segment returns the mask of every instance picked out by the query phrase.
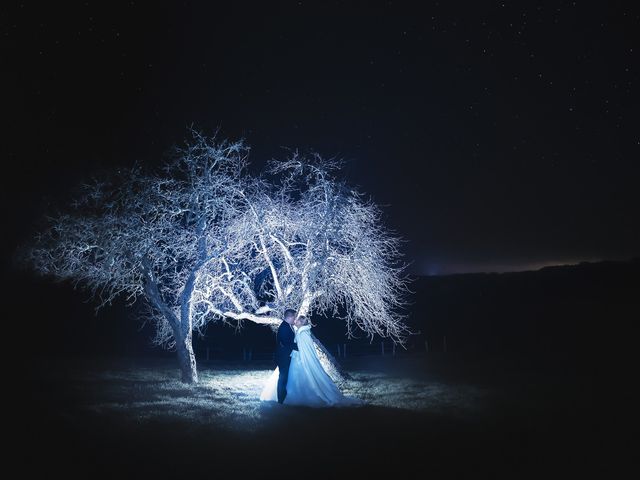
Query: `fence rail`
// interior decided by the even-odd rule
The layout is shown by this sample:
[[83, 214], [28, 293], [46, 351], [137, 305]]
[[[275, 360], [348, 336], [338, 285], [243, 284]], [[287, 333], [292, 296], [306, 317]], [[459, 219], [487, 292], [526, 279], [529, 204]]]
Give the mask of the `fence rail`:
[[[334, 344], [325, 344], [326, 348], [337, 358], [359, 357], [366, 356], [404, 356], [419, 353], [423, 353], [437, 350], [447, 353], [447, 337], [440, 337], [435, 346], [428, 338], [423, 341], [410, 344], [406, 349], [388, 340], [369, 343], [357, 342], [346, 342]], [[199, 361], [224, 360], [240, 360], [246, 362], [255, 362], [274, 361], [276, 352], [272, 349], [247, 345], [240, 347], [231, 348], [213, 347], [201, 347], [196, 349], [196, 356]]]

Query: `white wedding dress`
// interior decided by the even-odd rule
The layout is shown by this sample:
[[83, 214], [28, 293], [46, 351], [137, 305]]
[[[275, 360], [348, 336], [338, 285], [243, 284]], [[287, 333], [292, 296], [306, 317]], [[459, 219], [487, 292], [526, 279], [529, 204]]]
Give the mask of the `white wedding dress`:
[[[287, 386], [287, 394], [283, 403], [289, 405], [299, 405], [316, 407], [356, 405], [362, 403], [358, 400], [344, 396], [323, 368], [316, 353], [313, 339], [310, 330], [310, 324], [297, 328], [295, 336], [295, 341], [298, 347], [298, 351], [292, 351]], [[260, 401], [277, 401], [277, 384], [279, 371], [277, 367], [266, 383], [260, 396]]]

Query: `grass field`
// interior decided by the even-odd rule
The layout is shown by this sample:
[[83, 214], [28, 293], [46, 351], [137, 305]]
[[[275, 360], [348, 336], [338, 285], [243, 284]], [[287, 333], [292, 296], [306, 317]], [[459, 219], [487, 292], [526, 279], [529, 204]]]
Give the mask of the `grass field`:
[[441, 355], [414, 355], [410, 357], [375, 357], [352, 359], [343, 364], [352, 377], [340, 386], [345, 393], [365, 401], [363, 407], [316, 409], [259, 402], [258, 395], [272, 368], [269, 364], [233, 364], [211, 363], [199, 365], [200, 383], [194, 387], [181, 384], [172, 360], [41, 361], [37, 377], [32, 377], [17, 411], [22, 417], [16, 432], [17, 454], [23, 468], [83, 477], [102, 474], [110, 478], [182, 477], [188, 473], [203, 478], [214, 478], [225, 472], [241, 477], [272, 476], [274, 471], [289, 472], [288, 477], [310, 473], [336, 474], [350, 472], [369, 476], [384, 471], [404, 476], [415, 469], [426, 474], [437, 472], [534, 476], [546, 471], [574, 473], [605, 467], [593, 454], [601, 426], [593, 420], [593, 380], [574, 373], [535, 370], [505, 366], [504, 362], [477, 361]]

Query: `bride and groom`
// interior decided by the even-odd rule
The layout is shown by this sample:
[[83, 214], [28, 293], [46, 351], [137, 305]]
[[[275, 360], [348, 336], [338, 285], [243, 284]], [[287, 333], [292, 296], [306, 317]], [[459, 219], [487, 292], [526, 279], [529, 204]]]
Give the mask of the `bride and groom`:
[[279, 327], [277, 334], [276, 368], [268, 380], [260, 396], [260, 401], [277, 401], [289, 405], [320, 406], [354, 405], [360, 402], [344, 396], [323, 368], [317, 355], [311, 333], [311, 326], [307, 318], [303, 316], [296, 318], [296, 311], [289, 309], [284, 312], [284, 320]]

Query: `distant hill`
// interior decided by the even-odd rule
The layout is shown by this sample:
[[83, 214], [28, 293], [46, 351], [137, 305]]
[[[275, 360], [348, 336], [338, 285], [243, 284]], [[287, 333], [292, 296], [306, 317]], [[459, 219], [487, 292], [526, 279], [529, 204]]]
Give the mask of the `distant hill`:
[[[640, 258], [625, 262], [610, 261], [569, 266], [547, 267], [536, 271], [507, 273], [481, 273], [418, 277], [412, 284], [411, 306], [408, 311], [408, 323], [416, 334], [410, 337], [408, 349], [423, 350], [426, 340], [432, 352], [442, 352], [445, 338], [449, 353], [530, 355], [559, 354], [581, 357], [600, 353], [636, 340], [628, 334], [628, 326], [640, 320]], [[74, 291], [65, 285], [54, 284], [27, 276], [16, 275], [9, 286], [10, 311], [24, 311], [21, 320], [33, 328], [23, 347], [33, 355], [174, 355], [151, 346], [152, 327], [148, 324], [143, 327], [132, 316], [136, 313], [121, 302], [94, 315], [94, 304], [86, 302], [87, 292]], [[269, 329], [247, 322], [240, 332], [220, 324], [208, 326], [205, 337], [196, 339], [196, 346], [226, 349], [241, 352], [244, 345], [267, 351], [273, 347], [274, 337]], [[345, 336], [344, 322], [336, 319], [314, 319], [318, 323], [313, 332], [328, 346], [350, 342], [353, 346], [369, 344], [369, 338], [348, 341]]]
[[[407, 320], [415, 335], [410, 336], [408, 346], [410, 351], [424, 351], [426, 341], [431, 352], [443, 352], [446, 337], [447, 351], [452, 354], [522, 355], [529, 356], [552, 355], [582, 355], [604, 348], [606, 333], [618, 330], [617, 324], [631, 317], [640, 318], [640, 258], [625, 262], [612, 262], [582, 263], [578, 265], [546, 267], [535, 271], [500, 273], [476, 273], [417, 277], [411, 285], [413, 292]], [[206, 338], [196, 340], [199, 347], [209, 346], [214, 348], [239, 350], [245, 345], [265, 350], [273, 346], [273, 336], [267, 329], [247, 322], [241, 333], [220, 325], [208, 326]], [[370, 339], [363, 334], [359, 339], [346, 340], [344, 323], [337, 319], [316, 319], [315, 334], [333, 350], [337, 344], [348, 343], [352, 352], [367, 350], [378, 352], [381, 338], [374, 339], [372, 348]]]
[[602, 349], [609, 334], [619, 331], [627, 321], [640, 318], [640, 258], [628, 261], [583, 262], [577, 265], [546, 267], [536, 271], [501, 273], [478, 273], [441, 276], [418, 277], [412, 287], [415, 292], [410, 318], [411, 325], [433, 340], [435, 349], [442, 345], [442, 337], [446, 336], [449, 350], [517, 352], [569, 351], [573, 352]]

